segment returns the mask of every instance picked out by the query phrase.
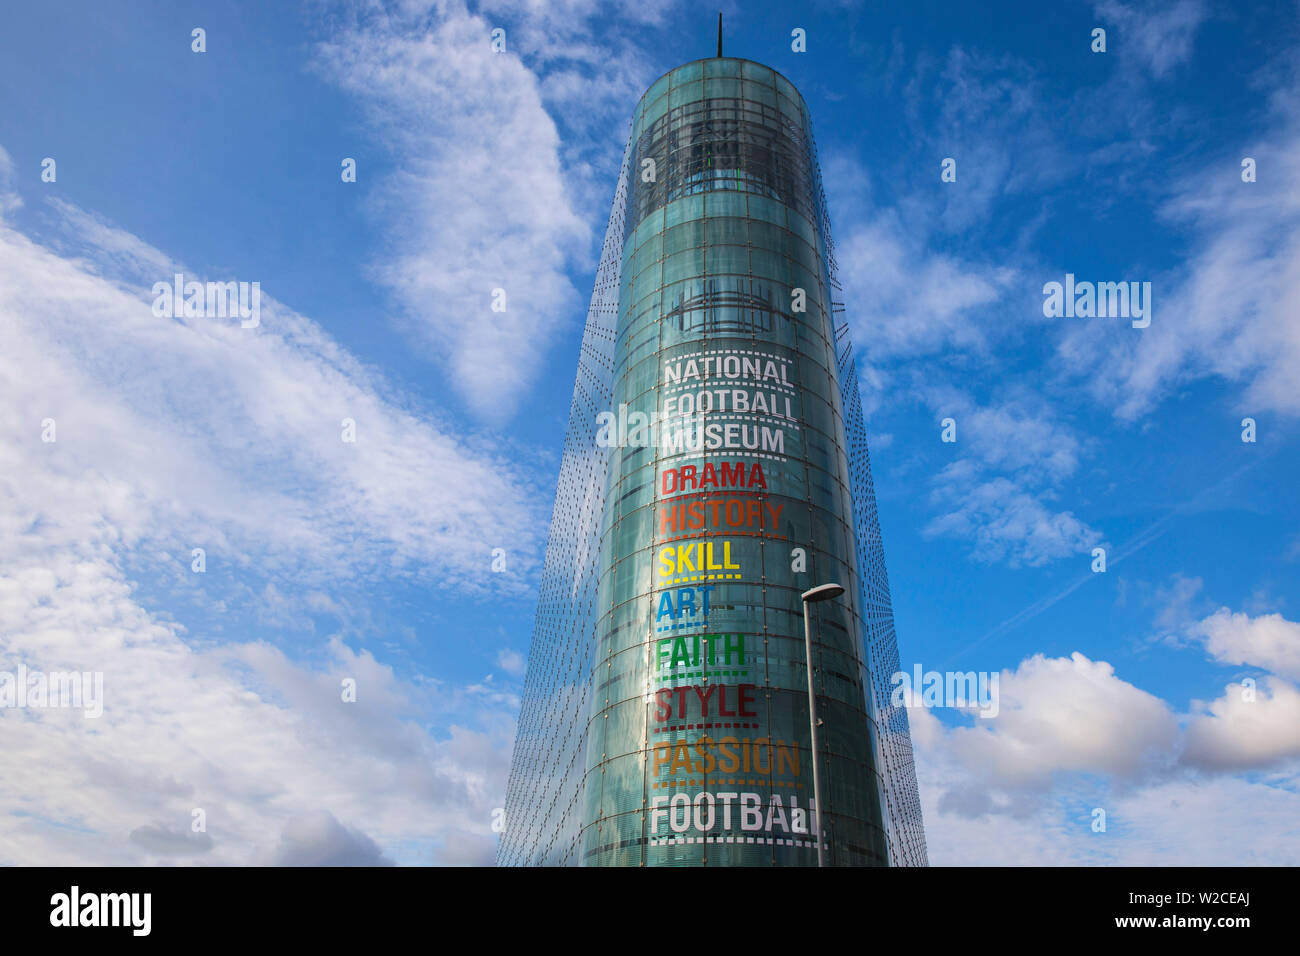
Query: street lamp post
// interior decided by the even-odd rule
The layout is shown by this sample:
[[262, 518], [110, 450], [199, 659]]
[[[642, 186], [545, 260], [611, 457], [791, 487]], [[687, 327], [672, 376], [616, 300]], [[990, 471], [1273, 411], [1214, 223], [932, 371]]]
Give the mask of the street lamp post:
[[815, 836], [818, 866], [825, 867], [825, 856], [821, 821], [823, 805], [820, 781], [818, 727], [820, 722], [817, 716], [816, 696], [813, 677], [813, 659], [809, 604], [838, 597], [846, 590], [839, 584], [828, 583], [812, 588], [802, 594], [808, 685], [809, 712], [811, 733], [811, 756], [813, 771], [815, 815]]

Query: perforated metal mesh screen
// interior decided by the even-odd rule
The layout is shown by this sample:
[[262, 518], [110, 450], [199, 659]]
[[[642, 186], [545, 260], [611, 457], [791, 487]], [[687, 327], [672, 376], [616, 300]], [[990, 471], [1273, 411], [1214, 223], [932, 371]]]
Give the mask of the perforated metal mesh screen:
[[621, 272], [628, 159], [625, 152], [584, 331], [543, 571], [505, 806], [505, 825], [498, 849], [498, 865], [566, 865], [576, 863], [585, 770], [586, 734], [592, 670], [595, 663], [597, 567], [610, 449], [596, 444], [595, 417], [611, 406], [615, 340]]

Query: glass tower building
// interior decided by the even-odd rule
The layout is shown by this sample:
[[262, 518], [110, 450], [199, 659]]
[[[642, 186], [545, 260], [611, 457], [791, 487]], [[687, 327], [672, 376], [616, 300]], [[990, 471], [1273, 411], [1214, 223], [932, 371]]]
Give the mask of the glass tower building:
[[[906, 715], [888, 700], [898, 657], [852, 351], [837, 295], [836, 263], [807, 106], [792, 84], [773, 70], [748, 60], [718, 57], [685, 64], [655, 81], [635, 110], [582, 343], [507, 796], [498, 863], [509, 865], [817, 865], [817, 839], [832, 865], [925, 865], [927, 858]], [[823, 807], [814, 801], [802, 592], [829, 581], [846, 586], [842, 599], [810, 604]]]

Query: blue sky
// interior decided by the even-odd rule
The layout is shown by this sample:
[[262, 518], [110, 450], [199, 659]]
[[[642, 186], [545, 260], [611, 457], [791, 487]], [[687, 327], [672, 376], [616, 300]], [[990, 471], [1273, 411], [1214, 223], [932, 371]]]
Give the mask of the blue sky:
[[[7, 762], [34, 770], [0, 781], [0, 860], [19, 863], [484, 862], [493, 854], [492, 808], [500, 807], [584, 314], [633, 105], [658, 74], [713, 50], [712, 7], [572, 3], [134, 4], [129, 12], [89, 3], [7, 11], [0, 37], [0, 456], [0, 668], [103, 670], [105, 715], [0, 711]], [[813, 115], [858, 359], [903, 667], [1001, 672], [999, 718], [914, 708], [911, 720], [933, 863], [1282, 863], [1300, 854], [1300, 496], [1296, 491], [1300, 405], [1300, 34], [1295, 4], [981, 4], [724, 6], [727, 53], [771, 64], [801, 88]], [[201, 280], [259, 281], [262, 323], [153, 316], [151, 286], [179, 271]], [[1150, 281], [1153, 322], [1043, 317], [1044, 282]], [[487, 309], [495, 287], [509, 293], [505, 314]], [[506, 29], [506, 53], [489, 52], [492, 28]], [[940, 442], [940, 420], [957, 421], [957, 442]], [[340, 702], [340, 682], [357, 681], [357, 703]], [[790, 50], [794, 28], [807, 30], [807, 54]], [[357, 182], [340, 181], [343, 158], [357, 160]], [[340, 441], [341, 419], [357, 422], [356, 443]], [[491, 573], [492, 549], [505, 548], [506, 572]], [[957, 182], [940, 181], [944, 158], [956, 159]], [[1106, 52], [1091, 52], [1093, 28], [1106, 29]], [[206, 53], [191, 51], [193, 28], [206, 30]], [[1242, 182], [1242, 158], [1256, 160], [1256, 182]], [[1099, 545], [1108, 571], [1089, 571]]]

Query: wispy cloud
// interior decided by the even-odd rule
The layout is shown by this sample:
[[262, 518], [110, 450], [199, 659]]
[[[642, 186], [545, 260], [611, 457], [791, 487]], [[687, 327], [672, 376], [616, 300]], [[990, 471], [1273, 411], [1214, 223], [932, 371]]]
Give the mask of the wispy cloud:
[[392, 158], [368, 191], [387, 238], [384, 251], [372, 262], [375, 277], [392, 291], [408, 318], [405, 327], [429, 355], [445, 367], [467, 407], [486, 420], [499, 422], [510, 416], [535, 380], [546, 352], [559, 330], [575, 320], [583, 298], [565, 273], [576, 252], [584, 256], [592, 239], [590, 222], [577, 213], [562, 167], [558, 131], [544, 106], [539, 81], [507, 44], [506, 52], [492, 52], [492, 23], [455, 1], [380, 11], [373, 7], [340, 11], [340, 26], [318, 45], [316, 61], [322, 73], [358, 99], [376, 136]]
[[[4, 436], [12, 507], [5, 510], [15, 522], [39, 522], [42, 545], [97, 540], [222, 549], [235, 561], [334, 577], [398, 570], [443, 586], [480, 583], [494, 547], [510, 547], [514, 559], [499, 583], [520, 584], [536, 558], [537, 540], [528, 529], [533, 507], [516, 466], [452, 432], [429, 410], [414, 410], [390, 395], [381, 377], [341, 349], [312, 322], [264, 295], [260, 328], [243, 329], [237, 320], [153, 316], [150, 287], [183, 267], [129, 235], [59, 202], [78, 259], [64, 257], [0, 224], [0, 310], [14, 343], [3, 355], [9, 415]], [[54, 421], [56, 442], [42, 442], [42, 421]], [[343, 419], [356, 422], [356, 442], [344, 442]]]
[[[57, 233], [39, 243], [0, 221], [0, 320], [10, 344], [0, 356], [0, 389], [7, 412], [0, 436], [0, 667], [102, 672], [104, 716], [88, 720], [79, 711], [3, 712], [7, 760], [12, 767], [41, 768], [42, 786], [33, 789], [30, 774], [9, 774], [0, 785], [0, 843], [5, 863], [114, 863], [199, 858], [211, 863], [342, 859], [333, 823], [304, 835], [285, 825], [308, 814], [335, 820], [354, 848], [393, 843], [431, 855], [446, 828], [490, 834], [490, 811], [503, 787], [514, 709], [510, 701], [410, 679], [336, 638], [310, 667], [242, 633], [222, 644], [145, 604], [131, 566], [165, 577], [189, 562], [191, 546], [272, 584], [267, 607], [330, 607], [333, 594], [360, 581], [404, 579], [435, 589], [472, 588], [486, 576], [494, 544], [512, 549], [511, 571], [494, 584], [522, 591], [536, 544], [527, 527], [535, 519], [516, 468], [470, 438], [452, 436], [429, 410], [410, 407], [310, 320], [264, 295], [259, 328], [243, 329], [238, 320], [154, 316], [150, 288], [180, 266], [145, 242], [65, 203], [51, 205]], [[425, 729], [437, 698], [465, 700], [443, 741]], [[356, 421], [356, 443], [342, 441], [342, 418]], [[356, 702], [343, 702], [343, 681], [355, 681]], [[207, 829], [192, 829], [195, 810], [203, 811]]]
[[[1235, 405], [1243, 414], [1277, 412], [1292, 416], [1300, 414], [1300, 393], [1293, 385], [1300, 377], [1300, 198], [1292, 185], [1300, 175], [1300, 76], [1292, 65], [1287, 72], [1287, 85], [1272, 96], [1275, 133], [1220, 152], [1206, 165], [1181, 177], [1160, 211], [1162, 218], [1191, 236], [1192, 254], [1179, 266], [1152, 282], [1158, 298], [1152, 325], [1137, 336], [1100, 336], [1096, 327], [1077, 326], [1062, 338], [1059, 353], [1063, 367], [1073, 372], [1097, 398], [1126, 420], [1137, 418], [1182, 384], [1212, 375], [1244, 387]], [[1248, 156], [1256, 162], [1257, 181], [1243, 182], [1241, 161]]]
[[835, 213], [835, 241], [846, 311], [856, 341], [865, 344], [861, 352], [873, 366], [894, 361], [950, 352], [981, 353], [1006, 331], [1006, 324], [989, 326], [984, 310], [1005, 296], [1016, 275], [1014, 267], [966, 260], [930, 247], [925, 217], [913, 208], [902, 214], [898, 208], [874, 203], [870, 175], [858, 159], [839, 152], [826, 157], [824, 173], [831, 206]]
[[940, 446], [953, 452], [953, 461], [939, 469], [932, 481], [931, 501], [941, 511], [925, 527], [924, 534], [956, 537], [970, 543], [975, 557], [985, 561], [1007, 561], [1013, 566], [1036, 566], [1089, 551], [1103, 536], [1069, 511], [1056, 510], [1052, 505], [1063, 482], [1074, 476], [1087, 445], [1072, 429], [1054, 419], [1042, 404], [1032, 408], [1023, 398], [1009, 395], [1002, 405], [982, 406], [960, 391], [946, 386], [921, 386], [921, 392], [934, 417], [936, 436], [941, 418], [954, 420], [956, 442]]
[[1181, 0], [1156, 6], [1141, 6], [1122, 3], [1115, 0], [1105, 0], [1095, 5], [1094, 10], [1104, 26], [1111, 29], [1107, 52], [1125, 59], [1130, 58], [1157, 78], [1162, 78], [1191, 59], [1196, 33], [1209, 15], [1208, 5], [1200, 0]]

